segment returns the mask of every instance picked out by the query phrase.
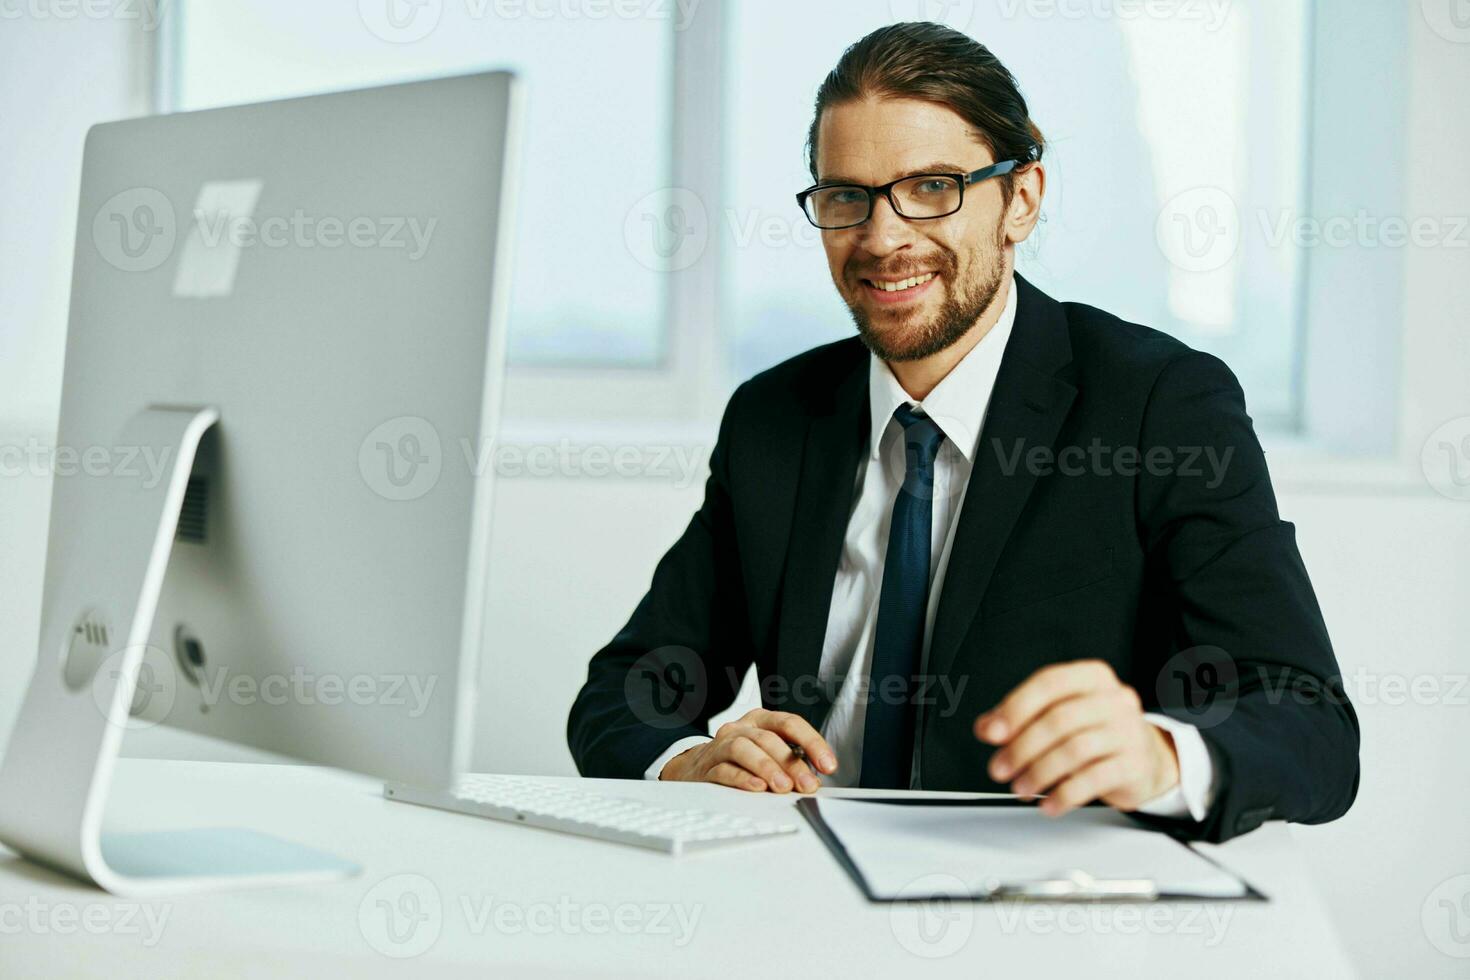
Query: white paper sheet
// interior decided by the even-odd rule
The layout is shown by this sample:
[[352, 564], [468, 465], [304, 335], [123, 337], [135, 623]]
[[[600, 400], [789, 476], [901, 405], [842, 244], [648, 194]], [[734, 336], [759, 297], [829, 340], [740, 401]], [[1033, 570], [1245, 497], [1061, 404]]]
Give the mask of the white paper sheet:
[[955, 896], [983, 893], [994, 886], [1061, 877], [1077, 869], [1099, 880], [1153, 879], [1159, 892], [1223, 898], [1242, 897], [1248, 890], [1242, 881], [1166, 835], [1148, 829], [1109, 809], [1088, 808], [1054, 819], [1031, 807], [944, 806], [861, 802], [856, 800], [819, 798], [819, 811], [879, 898], [945, 894]]

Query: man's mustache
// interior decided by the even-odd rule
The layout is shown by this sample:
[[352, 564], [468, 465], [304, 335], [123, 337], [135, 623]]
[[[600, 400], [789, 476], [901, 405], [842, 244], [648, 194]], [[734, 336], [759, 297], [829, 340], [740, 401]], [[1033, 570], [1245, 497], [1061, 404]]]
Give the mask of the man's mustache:
[[954, 267], [954, 262], [951, 256], [937, 255], [931, 259], [906, 262], [901, 265], [860, 267], [849, 264], [844, 272], [851, 281], [863, 279], [879, 279], [896, 280], [931, 272], [943, 275], [951, 273]]

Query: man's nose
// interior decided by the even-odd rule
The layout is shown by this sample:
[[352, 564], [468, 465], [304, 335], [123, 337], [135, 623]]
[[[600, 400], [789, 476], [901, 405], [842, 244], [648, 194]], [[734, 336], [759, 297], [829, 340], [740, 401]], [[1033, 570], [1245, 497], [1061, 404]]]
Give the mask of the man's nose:
[[857, 244], [867, 252], [876, 256], [888, 255], [912, 242], [913, 233], [910, 223], [895, 211], [885, 195], [877, 195], [873, 202], [872, 211], [867, 221], [856, 229], [858, 236]]

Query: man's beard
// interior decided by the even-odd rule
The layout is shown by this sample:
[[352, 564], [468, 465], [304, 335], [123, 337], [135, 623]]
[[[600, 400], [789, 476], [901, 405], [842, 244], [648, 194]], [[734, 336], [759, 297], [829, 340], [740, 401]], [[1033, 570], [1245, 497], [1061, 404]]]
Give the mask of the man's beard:
[[[885, 331], [876, 329], [865, 307], [849, 301], [848, 305], [862, 341], [874, 355], [887, 362], [913, 361], [929, 357], [951, 347], [963, 337], [992, 303], [999, 291], [1005, 268], [1003, 251], [998, 246], [978, 260], [981, 264], [979, 279], [963, 284], [956, 279], [957, 261], [954, 252], [945, 250], [940, 253], [941, 267], [936, 269], [948, 288], [947, 296], [934, 318], [926, 323], [911, 323], [906, 320], [893, 324]], [[884, 271], [883, 276], [902, 276], [905, 270]], [[861, 281], [857, 281], [857, 289], [868, 289]]]

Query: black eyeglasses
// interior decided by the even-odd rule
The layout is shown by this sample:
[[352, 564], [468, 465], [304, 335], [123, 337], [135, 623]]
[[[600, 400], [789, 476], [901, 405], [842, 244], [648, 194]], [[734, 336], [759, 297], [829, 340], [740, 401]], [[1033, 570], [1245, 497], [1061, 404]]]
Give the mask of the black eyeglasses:
[[896, 213], [905, 218], [923, 220], [938, 218], [955, 213], [962, 207], [965, 186], [1008, 173], [1023, 162], [1012, 158], [966, 174], [935, 173], [911, 175], [877, 187], [854, 184], [817, 184], [797, 194], [796, 199], [811, 224], [821, 229], [832, 230], [857, 226], [868, 221], [876, 196], [883, 195]]

